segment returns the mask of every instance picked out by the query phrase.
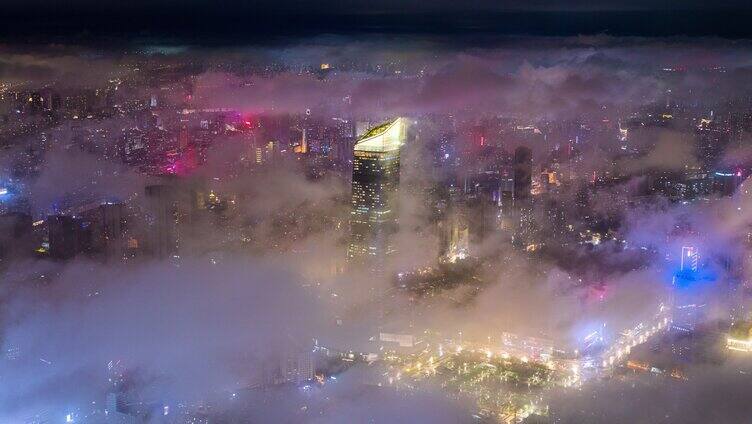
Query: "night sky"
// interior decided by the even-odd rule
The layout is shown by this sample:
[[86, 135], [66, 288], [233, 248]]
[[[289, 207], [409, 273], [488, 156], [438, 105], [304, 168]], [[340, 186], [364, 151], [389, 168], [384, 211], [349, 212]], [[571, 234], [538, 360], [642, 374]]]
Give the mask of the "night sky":
[[677, 1], [668, 0], [656, 1], [588, 1], [584, 0], [554, 1], [535, 0], [522, 2], [477, 0], [465, 1], [328, 0], [318, 1], [289, 0], [275, 1], [142, 0], [114, 2], [79, 0], [52, 2], [41, 0], [5, 2], [0, 37], [32, 41], [52, 37], [90, 41], [97, 41], [103, 38], [158, 37], [178, 42], [205, 43], [239, 43], [265, 38], [327, 34], [359, 34], [366, 33], [444, 35], [528, 35], [565, 36], [602, 33], [625, 36], [718, 36], [726, 38], [747, 38], [752, 36], [752, 3], [742, 0], [731, 0], [707, 2], [699, 0]]

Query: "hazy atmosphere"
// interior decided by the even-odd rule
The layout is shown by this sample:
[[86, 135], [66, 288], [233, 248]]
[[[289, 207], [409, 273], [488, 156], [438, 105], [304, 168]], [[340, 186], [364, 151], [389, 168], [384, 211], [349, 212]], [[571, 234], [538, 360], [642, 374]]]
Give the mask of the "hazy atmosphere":
[[0, 423], [738, 423], [752, 420], [745, 393], [752, 388], [752, 193], [752, 33], [743, 21], [752, 11], [746, 3], [587, 1], [473, 2], [270, 2], [138, 1], [127, 4], [73, 0], [67, 7], [36, 0], [9, 3], [0, 36]]

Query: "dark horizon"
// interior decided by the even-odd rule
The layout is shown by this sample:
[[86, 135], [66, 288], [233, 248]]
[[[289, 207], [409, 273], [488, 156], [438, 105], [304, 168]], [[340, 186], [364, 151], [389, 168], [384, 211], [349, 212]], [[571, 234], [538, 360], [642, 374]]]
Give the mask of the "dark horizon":
[[269, 42], [323, 35], [359, 36], [364, 35], [442, 37], [449, 41], [464, 44], [483, 42], [500, 37], [530, 36], [561, 37], [603, 35], [626, 37], [710, 37], [732, 39], [752, 39], [752, 9], [694, 10], [659, 10], [535, 11], [471, 11], [448, 13], [441, 12], [373, 13], [310, 12], [286, 13], [276, 10], [263, 10], [259, 13], [241, 9], [237, 14], [224, 10], [208, 10], [191, 9], [180, 11], [155, 10], [145, 14], [138, 10], [108, 13], [72, 10], [61, 14], [43, 14], [14, 11], [0, 19], [0, 38], [5, 42], [53, 43], [79, 42], [88, 44], [151, 41], [174, 44], [231, 45], [260, 42]]

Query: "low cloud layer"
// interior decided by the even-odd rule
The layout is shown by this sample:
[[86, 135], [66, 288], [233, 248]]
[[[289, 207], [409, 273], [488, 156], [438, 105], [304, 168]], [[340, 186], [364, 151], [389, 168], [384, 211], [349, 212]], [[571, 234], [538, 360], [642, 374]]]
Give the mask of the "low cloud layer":
[[[82, 257], [66, 263], [28, 259], [2, 268], [4, 283], [0, 289], [0, 344], [4, 353], [19, 352], [19, 359], [0, 361], [0, 421], [18, 422], [41, 409], [59, 409], [97, 399], [106, 388], [107, 366], [114, 362], [137, 372], [164, 401], [202, 398], [207, 392], [220, 397], [253, 384], [277, 353], [310, 347], [314, 339], [352, 347], [366, 346], [381, 331], [419, 333], [428, 327], [441, 328], [448, 338], [462, 331], [467, 339], [486, 340], [508, 331], [575, 344], [597, 327], [610, 338], [650, 317], [669, 296], [672, 269], [685, 242], [697, 246], [721, 280], [734, 271], [721, 267], [724, 249], [745, 252], [750, 206], [747, 181], [734, 197], [691, 204], [659, 200], [643, 206], [632, 198], [651, 174], [678, 172], [700, 165], [694, 145], [701, 136], [695, 122], [673, 127], [662, 105], [703, 97], [697, 116], [723, 116], [731, 100], [749, 96], [751, 52], [747, 42], [625, 39], [600, 36], [568, 39], [503, 40], [483, 48], [441, 44], [435, 40], [412, 42], [320, 38], [307, 43], [242, 49], [157, 48], [97, 55], [87, 48], [47, 46], [33, 56], [10, 49], [0, 64], [0, 79], [12, 87], [76, 89], [109, 86], [115, 110], [126, 110], [124, 90], [144, 103], [153, 94], [175, 110], [161, 114], [167, 126], [177, 123], [183, 110], [230, 108], [249, 120], [293, 114], [318, 119], [376, 120], [403, 114], [428, 123], [434, 115], [451, 116], [449, 128], [424, 124], [422, 135], [403, 158], [400, 232], [394, 237], [399, 253], [393, 268], [408, 271], [436, 264], [439, 240], [433, 209], [438, 204], [431, 186], [442, 179], [434, 173], [430, 145], [461, 126], [473, 127], [500, 116], [515, 123], [512, 131], [493, 135], [500, 146], [510, 151], [527, 142], [538, 160], [551, 152], [576, 151], [589, 184], [595, 185], [599, 176], [618, 171], [622, 180], [592, 196], [587, 213], [620, 218], [616, 239], [568, 245], [564, 261], [542, 256], [535, 264], [500, 236], [472, 245], [490, 265], [478, 268], [478, 287], [448, 288], [424, 299], [394, 288], [393, 277], [344, 270], [349, 205], [349, 184], [337, 175], [308, 176], [302, 160], [279, 161], [281, 165], [244, 174], [251, 146], [235, 131], [208, 149], [205, 164], [179, 183], [232, 194], [234, 216], [216, 227], [196, 223], [180, 242], [190, 254], [160, 261], [138, 258], [124, 264], [90, 262]], [[124, 128], [144, 126], [137, 118], [78, 117], [46, 127], [47, 149], [37, 171], [23, 183], [34, 218], [115, 197], [143, 208], [144, 186], [158, 180], [120, 163], [116, 146]], [[631, 386], [604, 382], [556, 397], [550, 410], [564, 422], [674, 422], [678, 419], [733, 422], [748, 413], [735, 391], [743, 392], [747, 379], [725, 368], [720, 371], [698, 370], [692, 381], [667, 388], [640, 380]], [[468, 400], [447, 399], [436, 386], [409, 394], [365, 386], [367, 367], [345, 372], [341, 383], [313, 388], [321, 399], [311, 407], [324, 411], [309, 422], [471, 422]], [[301, 422], [300, 408], [309, 395], [297, 393], [258, 412], [260, 421]], [[83, 131], [101, 132], [103, 151], [83, 151], [73, 139]], [[6, 152], [26, 151], [40, 142], [40, 134], [9, 137]], [[742, 137], [722, 160], [729, 167], [749, 156]], [[478, 164], [467, 159], [449, 179], [455, 190]], [[712, 395], [714, 408], [693, 416], [685, 399], [702, 399]], [[574, 222], [578, 192], [562, 193]], [[184, 78], [175, 78], [169, 71], [185, 61], [193, 65]], [[8, 179], [13, 162], [0, 157], [2, 179]], [[617, 130], [624, 125], [631, 134], [622, 149]], [[686, 226], [704, 230], [675, 237]], [[552, 223], [543, 220], [536, 225], [546, 230]], [[650, 125], [634, 124], [637, 115]]]

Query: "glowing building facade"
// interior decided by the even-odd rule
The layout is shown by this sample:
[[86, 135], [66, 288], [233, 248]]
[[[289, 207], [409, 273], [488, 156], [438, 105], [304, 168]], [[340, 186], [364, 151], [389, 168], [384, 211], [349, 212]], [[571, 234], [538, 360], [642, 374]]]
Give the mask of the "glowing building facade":
[[747, 353], [752, 352], [752, 323], [742, 321], [734, 324], [731, 328], [728, 335], [727, 334], [726, 346], [729, 350]]
[[362, 135], [355, 144], [354, 151], [350, 224], [351, 234], [348, 250], [348, 259], [354, 263], [367, 264], [376, 270], [380, 269], [387, 257], [395, 252], [392, 236], [397, 230], [398, 222], [396, 194], [399, 185], [400, 163], [400, 149], [406, 138], [407, 122], [405, 118], [398, 118], [372, 128]]

